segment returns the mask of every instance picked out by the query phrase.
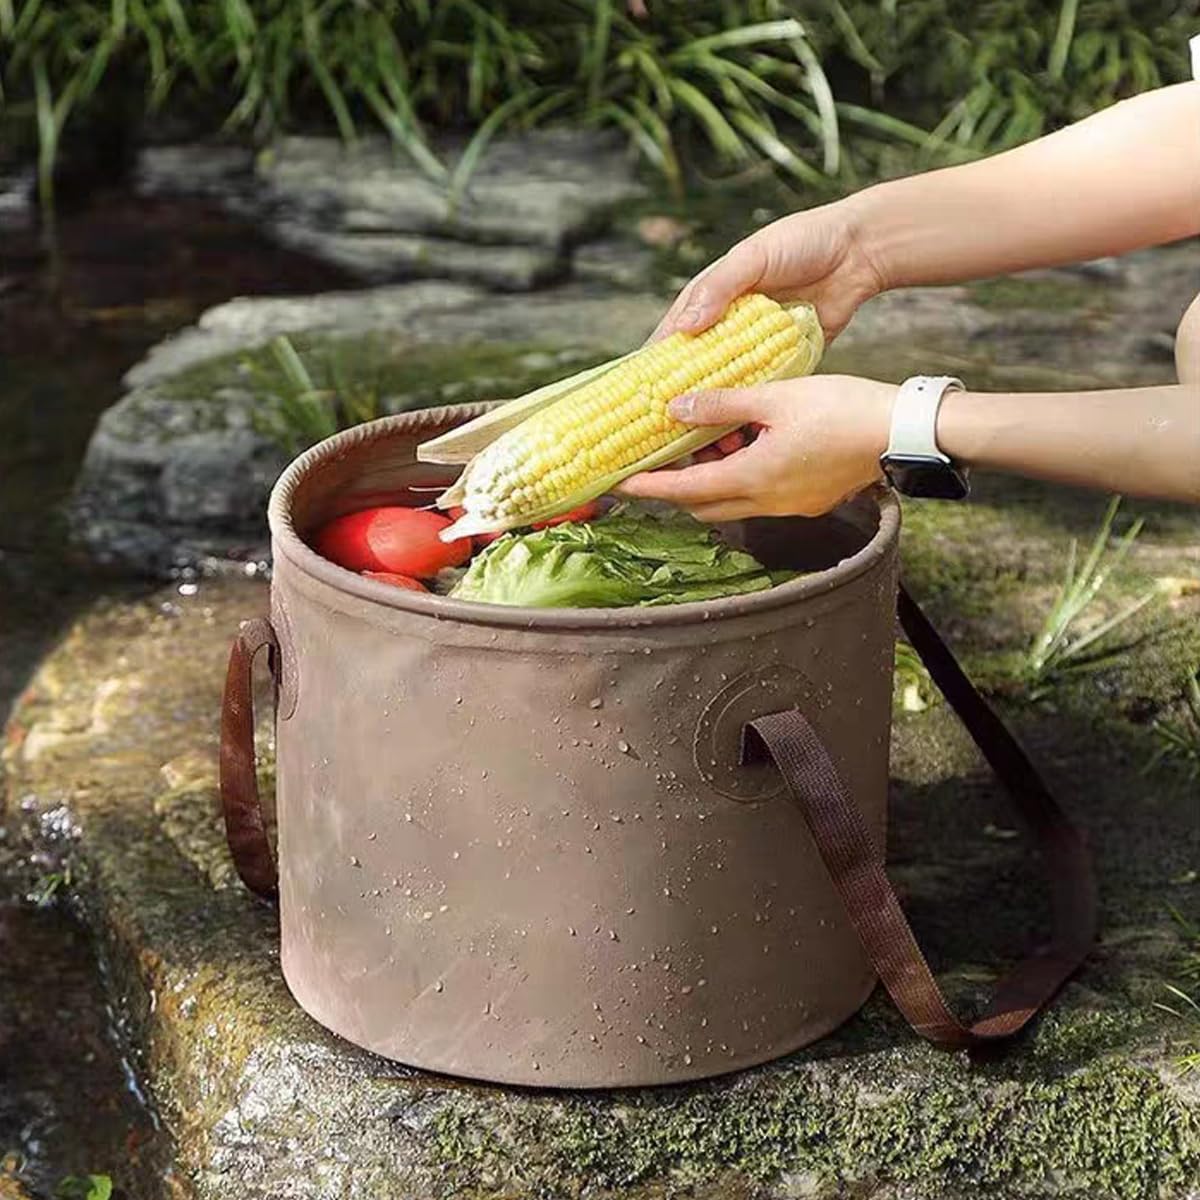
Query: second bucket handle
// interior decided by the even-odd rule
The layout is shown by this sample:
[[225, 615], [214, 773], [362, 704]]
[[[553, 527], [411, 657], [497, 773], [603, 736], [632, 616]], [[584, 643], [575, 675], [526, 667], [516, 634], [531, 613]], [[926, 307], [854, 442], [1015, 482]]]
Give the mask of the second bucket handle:
[[268, 898], [276, 895], [278, 883], [277, 866], [269, 841], [259, 793], [254, 744], [255, 726], [252, 683], [254, 662], [259, 651], [266, 649], [277, 698], [280, 678], [280, 647], [271, 623], [263, 617], [244, 622], [232, 646], [227, 670], [222, 710], [220, 746], [220, 787], [227, 839], [237, 872], [245, 885], [256, 894]]
[[1083, 835], [1069, 820], [1018, 743], [967, 678], [955, 658], [909, 593], [901, 586], [897, 607], [902, 627], [936, 683], [1007, 790], [1037, 844], [1050, 885], [1053, 922], [1050, 942], [1031, 953], [998, 982], [983, 1017], [968, 1026], [952, 1012], [920, 948], [885, 871], [884, 857], [816, 732], [796, 709], [771, 713], [746, 724], [742, 755], [746, 760], [766, 752], [774, 761], [805, 818], [819, 852], [871, 962], [894, 1002], [918, 1034], [946, 1048], [974, 1047], [1008, 1037], [1021, 1030], [1079, 966], [1091, 948], [1096, 933], [1096, 889], [1090, 856]]

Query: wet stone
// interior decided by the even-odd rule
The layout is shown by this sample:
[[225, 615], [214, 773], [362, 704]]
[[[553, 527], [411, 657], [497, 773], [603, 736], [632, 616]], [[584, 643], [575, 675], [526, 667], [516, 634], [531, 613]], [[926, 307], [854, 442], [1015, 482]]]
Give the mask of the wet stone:
[[[214, 197], [229, 210], [258, 223], [268, 236], [369, 282], [427, 278], [458, 279], [507, 290], [529, 290], [569, 273], [572, 247], [581, 240], [600, 238], [580, 250], [578, 277], [624, 287], [645, 286], [649, 253], [639, 244], [605, 239], [614, 211], [644, 194], [622, 140], [598, 131], [551, 129], [497, 136], [480, 157], [465, 188], [455, 195], [384, 138], [363, 137], [352, 147], [333, 137], [283, 137], [257, 153], [237, 145], [197, 144], [149, 146], [140, 152], [134, 174], [140, 194]], [[449, 138], [436, 140], [432, 150], [452, 169], [462, 153], [462, 143]]]
[[[265, 511], [270, 488], [296, 448], [272, 426], [283, 384], [268, 344], [277, 336], [288, 336], [317, 376], [331, 362], [356, 362], [377, 390], [380, 413], [517, 394], [621, 351], [651, 328], [657, 304], [649, 297], [602, 297], [568, 287], [536, 296], [511, 297], [498, 306], [476, 287], [444, 282], [425, 282], [304, 297], [237, 299], [205, 312], [196, 324], [161, 343], [126, 374], [126, 394], [103, 413], [89, 443], [70, 506], [72, 536], [98, 563], [142, 575], [171, 577], [181, 564], [245, 565], [268, 557]], [[510, 253], [507, 248], [473, 247], [471, 254]], [[547, 255], [545, 248], [517, 247], [513, 254]]]

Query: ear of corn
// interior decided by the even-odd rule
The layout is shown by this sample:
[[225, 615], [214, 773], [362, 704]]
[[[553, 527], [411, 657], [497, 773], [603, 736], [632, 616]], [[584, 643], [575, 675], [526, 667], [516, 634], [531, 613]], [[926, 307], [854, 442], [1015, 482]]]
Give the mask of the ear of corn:
[[605, 493], [632, 474], [666, 465], [717, 440], [738, 426], [691, 427], [673, 420], [666, 408], [672, 398], [697, 389], [748, 386], [784, 376], [808, 374], [816, 367], [823, 349], [823, 336], [814, 310], [807, 303], [784, 306], [758, 293], [737, 298], [719, 322], [698, 335], [678, 333], [618, 359], [513, 401], [417, 449], [421, 461], [467, 464], [458, 482], [437, 501], [442, 509], [462, 505], [466, 514], [440, 535], [446, 540], [520, 527], [558, 515]]

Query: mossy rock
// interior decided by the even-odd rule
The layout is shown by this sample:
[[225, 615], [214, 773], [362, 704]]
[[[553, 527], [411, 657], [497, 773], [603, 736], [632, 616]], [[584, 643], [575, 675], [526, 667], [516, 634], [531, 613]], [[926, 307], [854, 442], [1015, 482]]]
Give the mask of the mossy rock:
[[[264, 560], [267, 554], [265, 511], [270, 488], [290, 457], [339, 428], [384, 415], [432, 405], [508, 398], [612, 356], [628, 347], [633, 327], [642, 332], [652, 306], [643, 298], [559, 297], [557, 305], [540, 296], [491, 302], [470, 290], [426, 283], [368, 293], [288, 300], [235, 301], [204, 316], [198, 326], [171, 339], [130, 372], [131, 391], [103, 415], [91, 440], [70, 509], [73, 538], [102, 563], [144, 575], [163, 576], [205, 560]], [[279, 354], [281, 336], [295, 349], [317, 397], [287, 376]]]
[[[103, 946], [141, 1071], [175, 1140], [180, 1168], [202, 1200], [296, 1197], [657, 1198], [680, 1195], [773, 1199], [862, 1195], [914, 1198], [1181, 1200], [1200, 1183], [1200, 1099], [1179, 1061], [1197, 1045], [1197, 1026], [1164, 1010], [1185, 946], [1184, 921], [1200, 921], [1200, 886], [1185, 882], [1199, 859], [1194, 787], [1176, 765], [1146, 774], [1150, 729], [1067, 688], [1049, 706], [1007, 699], [1002, 706], [1068, 806], [1089, 829], [1102, 886], [1102, 937], [1085, 967], [1028, 1035], [1000, 1052], [972, 1057], [935, 1051], [912, 1035], [882, 993], [832, 1036], [775, 1064], [705, 1084], [639, 1091], [580, 1093], [493, 1088], [425, 1075], [359, 1051], [320, 1029], [293, 1004], [278, 972], [274, 912], [242, 891], [226, 861], [216, 803], [214, 730], [225, 648], [238, 619], [262, 609], [262, 585], [211, 580], [193, 597], [100, 604], [73, 627], [33, 681], [9, 732], [10, 794], [48, 807], [64, 801], [79, 838], [67, 849], [76, 896]], [[898, 714], [893, 744], [891, 872], [950, 997], [964, 1012], [977, 1009], [997, 971], [1025, 948], [1044, 922], [1042, 891], [1000, 795], [949, 711], [937, 704], [921, 714]], [[964, 507], [940, 535], [944, 555], [980, 542], [993, 517], [983, 504]], [[985, 613], [994, 567], [982, 555], [953, 585]], [[986, 651], [986, 626], [973, 619], [954, 638], [969, 656]], [[1030, 577], [1048, 576], [1054, 548], [1029, 538]], [[1116, 667], [1122, 686], [1138, 688], [1139, 651]], [[915, 520], [908, 535], [918, 548], [935, 527]], [[1028, 580], [1012, 585], [1012, 603], [1028, 601]]]

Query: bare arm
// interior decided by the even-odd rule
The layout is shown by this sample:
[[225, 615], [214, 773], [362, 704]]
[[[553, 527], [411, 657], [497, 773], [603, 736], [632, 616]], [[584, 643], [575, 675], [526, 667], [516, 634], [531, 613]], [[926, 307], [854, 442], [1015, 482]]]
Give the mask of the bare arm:
[[835, 203], [784, 217], [744, 239], [685, 286], [659, 326], [657, 336], [677, 330], [698, 331], [715, 321], [734, 297], [755, 289], [781, 299], [806, 298], [815, 304], [828, 334], [837, 335], [861, 303], [881, 291], [905, 285], [956, 282], [987, 275], [1120, 253], [1200, 233], [1200, 81], [1168, 87], [1121, 102], [1083, 121], [1025, 146], [973, 163], [879, 184]]
[[[814, 302], [828, 333], [836, 335], [864, 299], [893, 286], [942, 283], [1123, 252], [1200, 233], [1200, 82], [1172, 86], [1123, 102], [1056, 134], [978, 163], [880, 184], [843, 201], [788, 217], [751, 235], [686, 286], [658, 331], [703, 329], [721, 315], [730, 299], [750, 289]], [[1200, 503], [1200, 366], [1194, 363], [1197, 330], [1181, 330], [1179, 386], [1040, 394], [949, 394], [939, 414], [938, 443], [958, 462], [1071, 484]], [[762, 428], [755, 442], [738, 451], [736, 434], [721, 444], [730, 457], [678, 471], [636, 476], [623, 486], [631, 494], [668, 499], [716, 521], [760, 513], [818, 514], [878, 478], [896, 386], [853, 377], [820, 376], [676, 400], [679, 419], [695, 424], [755, 424]]]
[[854, 228], [884, 288], [951, 282], [1116, 254], [1200, 234], [1200, 82], [1190, 82], [1161, 89], [1121, 102], [1069, 127], [1015, 149], [980, 161], [885, 183], [850, 197]]
[[999, 394], [950, 393], [944, 399], [938, 415], [938, 443], [956, 461], [1060, 483], [1200, 504], [1200, 384], [1179, 385], [1086, 392]]
[[[752, 515], [819, 514], [883, 477], [878, 459], [886, 447], [896, 385], [848, 376], [818, 376], [702, 393], [672, 401], [671, 412], [691, 425], [755, 424], [761, 430], [753, 442], [726, 457], [680, 470], [657, 471], [632, 477], [620, 489], [628, 495], [671, 501], [707, 520], [732, 520]], [[1087, 392], [1013, 394], [950, 392], [941, 403], [937, 429], [939, 445], [958, 462], [1061, 483], [1200, 504], [1200, 382], [1175, 385]]]

